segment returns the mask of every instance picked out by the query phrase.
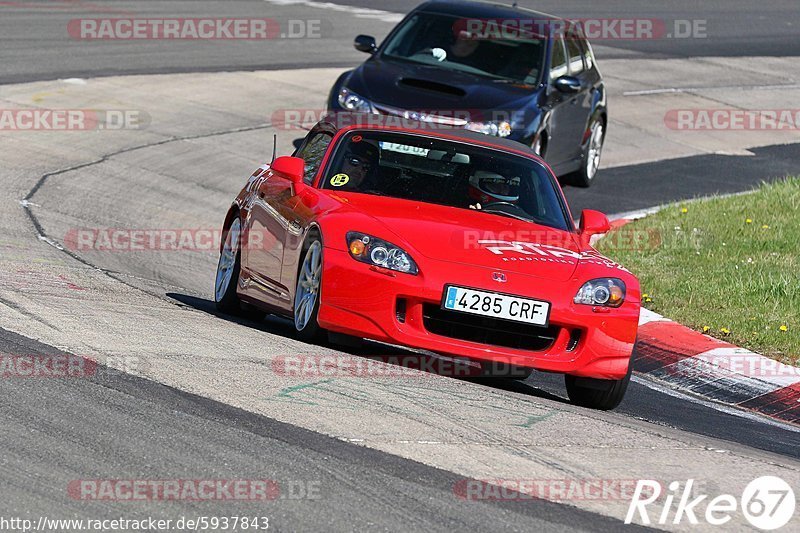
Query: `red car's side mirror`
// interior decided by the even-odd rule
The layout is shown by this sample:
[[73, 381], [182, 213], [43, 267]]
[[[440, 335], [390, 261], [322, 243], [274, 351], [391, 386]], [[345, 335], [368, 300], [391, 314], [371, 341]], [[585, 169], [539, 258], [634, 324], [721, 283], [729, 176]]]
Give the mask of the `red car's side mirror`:
[[586, 238], [590, 237], [594, 235], [607, 233], [612, 228], [606, 215], [598, 211], [586, 209], [582, 211], [579, 225], [579, 229], [582, 235]]
[[272, 171], [281, 174], [296, 184], [303, 182], [305, 169], [304, 159], [290, 156], [283, 156], [275, 159], [270, 167]]

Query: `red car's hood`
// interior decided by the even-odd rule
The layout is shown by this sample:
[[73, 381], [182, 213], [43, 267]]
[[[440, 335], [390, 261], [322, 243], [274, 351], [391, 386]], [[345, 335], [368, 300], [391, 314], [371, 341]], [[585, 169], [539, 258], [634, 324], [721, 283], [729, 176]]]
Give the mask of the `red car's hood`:
[[574, 274], [581, 256], [575, 234], [507, 217], [468, 210], [370, 195], [339, 192], [332, 196], [341, 202], [344, 209], [357, 211], [374, 219], [379, 227], [355, 227], [351, 229], [371, 233], [406, 249], [414, 256], [420, 254], [431, 259], [508, 271], [556, 281], [566, 281]]

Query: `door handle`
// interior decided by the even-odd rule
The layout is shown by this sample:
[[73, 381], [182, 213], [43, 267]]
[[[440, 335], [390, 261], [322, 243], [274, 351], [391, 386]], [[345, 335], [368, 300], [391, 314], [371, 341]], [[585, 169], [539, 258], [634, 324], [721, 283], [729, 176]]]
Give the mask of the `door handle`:
[[302, 226], [299, 221], [295, 220], [290, 220], [288, 223], [288, 228], [291, 232], [296, 234], [300, 234], [302, 230]]

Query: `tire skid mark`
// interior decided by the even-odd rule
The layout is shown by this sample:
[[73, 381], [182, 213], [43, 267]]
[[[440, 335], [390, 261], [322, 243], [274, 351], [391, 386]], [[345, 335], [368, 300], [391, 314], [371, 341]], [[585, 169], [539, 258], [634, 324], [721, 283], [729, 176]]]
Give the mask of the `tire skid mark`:
[[45, 320], [34, 313], [30, 312], [20, 305], [13, 302], [4, 298], [0, 297], [0, 303], [11, 309], [48, 327], [56, 331], [61, 332], [61, 329]]
[[[101, 156], [91, 161], [75, 165], [44, 174], [36, 182], [20, 203], [34, 227], [38, 239], [45, 242], [84, 265], [104, 274], [114, 280], [134, 289], [174, 305], [178, 305], [174, 300], [161, 294], [148, 291], [127, 281], [122, 278], [126, 277], [163, 285], [157, 280], [139, 278], [97, 266], [76, 253], [66, 249], [60, 245], [48, 235], [32, 208], [32, 199], [42, 187], [50, 178], [87, 168], [104, 163], [117, 156], [145, 149], [177, 142], [194, 140], [271, 128], [271, 123], [263, 123], [257, 125], [186, 136], [172, 136], [161, 140], [120, 149]], [[181, 287], [172, 287], [185, 291], [188, 289]]]
[[[307, 394], [328, 394], [344, 398], [349, 402], [355, 401], [375, 405], [373, 396], [348, 386], [355, 383], [351, 380], [326, 379], [318, 381], [294, 385], [281, 389], [276, 395], [265, 399], [276, 401], [288, 401], [311, 407], [316, 407], [355, 410], [356, 406], [348, 406], [307, 396]], [[499, 446], [513, 454], [539, 465], [559, 471], [568, 476], [581, 477], [585, 472], [555, 462], [532, 450], [530, 444], [523, 442], [514, 442], [507, 439], [498, 437], [492, 432], [471, 424], [467, 424], [461, 419], [461, 427], [475, 434], [478, 439], [460, 440], [449, 442], [435, 442], [439, 444], [470, 444], [486, 446]], [[431, 413], [438, 414], [441, 420], [447, 419], [446, 409], [440, 409], [441, 401], [431, 397], [413, 393], [421, 389], [431, 392], [429, 388], [416, 385], [400, 384], [386, 385], [383, 390], [411, 404], [417, 410], [410, 410], [389, 401], [382, 402], [381, 408], [399, 415], [423, 425], [429, 425]], [[521, 423], [508, 423], [509, 426], [530, 429], [535, 423], [542, 422], [558, 415], [561, 411], [546, 408], [543, 412], [537, 415], [512, 413]], [[490, 416], [500, 414], [507, 417], [510, 413], [506, 408], [481, 402], [480, 408], [491, 410]], [[466, 398], [457, 394], [447, 393], [452, 400], [467, 400], [478, 403], [474, 398]], [[543, 408], [543, 406], [532, 404], [533, 408]], [[343, 391], [342, 386], [349, 387]], [[385, 384], [378, 383], [379, 387]]]

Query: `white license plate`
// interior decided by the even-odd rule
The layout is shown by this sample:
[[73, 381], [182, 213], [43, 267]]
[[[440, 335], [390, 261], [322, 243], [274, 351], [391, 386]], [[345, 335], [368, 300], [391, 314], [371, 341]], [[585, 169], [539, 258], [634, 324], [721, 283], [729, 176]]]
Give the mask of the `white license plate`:
[[446, 286], [444, 300], [442, 305], [444, 309], [532, 324], [546, 327], [549, 319], [550, 303], [531, 299], [453, 286]]

